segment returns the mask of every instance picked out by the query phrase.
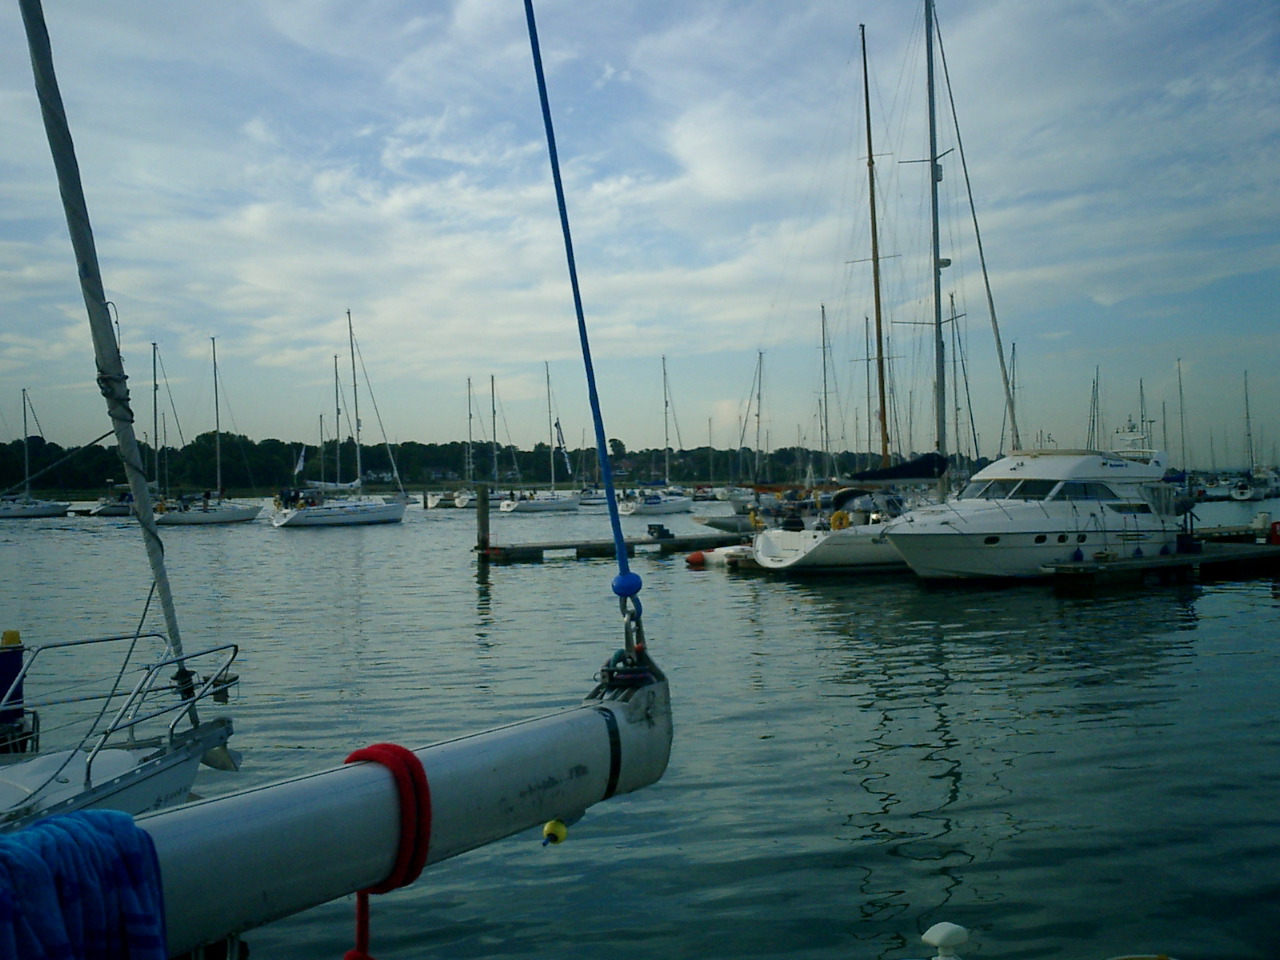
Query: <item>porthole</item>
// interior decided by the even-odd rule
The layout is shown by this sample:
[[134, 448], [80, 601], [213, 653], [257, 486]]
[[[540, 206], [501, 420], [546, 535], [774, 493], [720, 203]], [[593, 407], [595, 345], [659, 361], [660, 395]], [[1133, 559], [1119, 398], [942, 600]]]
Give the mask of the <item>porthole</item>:
[[1061, 544], [1067, 542], [1068, 538], [1066, 534], [1059, 534], [1057, 537], [1057, 542]]
[[1041, 534], [1036, 536], [1034, 542], [1037, 544], [1044, 544], [1047, 540], [1047, 535]]
[[987, 536], [983, 542], [987, 545], [993, 545], [999, 543], [1001, 537], [997, 536]]
[[1076, 536], [1077, 543], [1082, 543], [1086, 542], [1087, 538], [1086, 534], [1081, 533]]

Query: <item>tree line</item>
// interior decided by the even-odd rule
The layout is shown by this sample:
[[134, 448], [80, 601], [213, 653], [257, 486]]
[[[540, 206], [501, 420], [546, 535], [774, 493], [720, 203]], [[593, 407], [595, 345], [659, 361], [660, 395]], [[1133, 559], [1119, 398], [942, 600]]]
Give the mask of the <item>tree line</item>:
[[[499, 485], [539, 485], [549, 483], [554, 452], [556, 483], [563, 486], [592, 485], [599, 473], [594, 448], [552, 451], [545, 442], [523, 451], [512, 445], [493, 446], [459, 441], [426, 444], [410, 441], [396, 445], [391, 452], [385, 445], [361, 445], [361, 462], [365, 481], [393, 487], [396, 473], [406, 488], [449, 486], [468, 481], [493, 482], [495, 466]], [[352, 481], [355, 475], [355, 441], [328, 441], [323, 448], [273, 439], [254, 441], [243, 435], [223, 433], [221, 443], [222, 489], [236, 495], [268, 495], [281, 488], [318, 480]], [[763, 456], [750, 449], [726, 450], [702, 447], [670, 453], [670, 481], [677, 484], [726, 483], [804, 484], [809, 477], [823, 478], [825, 454], [799, 446], [776, 449]], [[47, 495], [98, 494], [126, 477], [115, 446], [94, 445], [66, 448], [33, 435], [27, 442], [33, 491]], [[217, 448], [213, 430], [180, 448], [140, 445], [149, 477], [168, 493], [213, 490], [217, 475]], [[612, 466], [620, 485], [664, 481], [667, 451], [651, 448], [629, 452], [620, 439], [609, 440]], [[0, 446], [0, 492], [15, 492], [24, 486], [24, 444], [17, 440]], [[838, 474], [879, 467], [878, 454], [843, 452], [833, 458]]]

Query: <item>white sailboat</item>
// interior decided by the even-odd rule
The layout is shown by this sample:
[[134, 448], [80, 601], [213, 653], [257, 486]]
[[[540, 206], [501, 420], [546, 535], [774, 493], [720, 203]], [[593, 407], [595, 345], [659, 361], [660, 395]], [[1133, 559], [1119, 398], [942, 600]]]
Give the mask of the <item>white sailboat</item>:
[[670, 479], [670, 459], [669, 418], [670, 398], [665, 355], [661, 359], [662, 365], [664, 412], [664, 480], [662, 489], [638, 494], [619, 503], [619, 512], [624, 515], [647, 516], [692, 512], [693, 500], [681, 490], [672, 487]]
[[532, 513], [569, 512], [578, 511], [580, 504], [577, 496], [566, 492], [556, 491], [556, 480], [555, 453], [556, 449], [555, 424], [553, 419], [549, 370], [549, 363], [544, 361], [546, 384], [549, 439], [550, 486], [548, 491], [525, 494], [503, 500], [500, 504], [500, 511], [508, 513]]
[[0, 497], [0, 519], [45, 518], [66, 516], [70, 506], [70, 502], [48, 501], [33, 497], [30, 490], [31, 471], [30, 466], [27, 412], [30, 403], [27, 390], [22, 388], [24, 482], [21, 494], [6, 494]]
[[223, 498], [218, 372], [216, 346], [216, 338], [211, 337], [215, 423], [215, 487], [198, 498], [161, 499], [156, 506], [156, 521], [158, 525], [181, 526], [235, 523], [252, 521], [258, 517], [263, 506], [255, 504]]
[[[331, 483], [312, 483], [302, 491], [290, 491], [286, 497], [279, 500], [272, 518], [272, 526], [287, 528], [386, 524], [402, 522], [407, 504], [401, 501], [387, 502], [381, 498], [362, 496], [361, 431], [356, 370], [354, 334], [350, 311], [347, 311], [348, 328], [352, 370], [356, 479], [345, 484], [337, 480]], [[335, 465], [335, 477], [340, 476]]]

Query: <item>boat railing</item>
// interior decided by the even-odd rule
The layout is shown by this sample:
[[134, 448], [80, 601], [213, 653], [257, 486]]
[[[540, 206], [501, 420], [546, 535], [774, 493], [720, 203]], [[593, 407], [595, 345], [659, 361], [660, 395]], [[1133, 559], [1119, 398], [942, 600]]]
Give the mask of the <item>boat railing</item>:
[[[225, 644], [174, 657], [164, 634], [152, 633], [101, 637], [51, 643], [23, 649], [24, 660], [0, 699], [0, 762], [17, 760], [50, 750], [90, 749], [89, 765], [102, 749], [114, 746], [145, 747], [176, 739], [180, 723], [193, 717], [193, 707], [203, 701], [225, 702], [238, 679], [229, 669], [239, 651], [236, 644]], [[26, 687], [37, 682], [41, 692], [33, 697]], [[168, 720], [164, 734], [157, 721]]]

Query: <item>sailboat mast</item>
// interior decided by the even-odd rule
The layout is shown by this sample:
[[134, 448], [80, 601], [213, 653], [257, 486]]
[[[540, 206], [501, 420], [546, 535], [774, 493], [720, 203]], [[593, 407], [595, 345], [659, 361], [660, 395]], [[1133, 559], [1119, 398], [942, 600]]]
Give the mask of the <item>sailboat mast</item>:
[[213, 391], [215, 410], [215, 467], [216, 485], [215, 494], [217, 498], [221, 500], [223, 487], [222, 480], [220, 434], [220, 419], [216, 346], [216, 337], [210, 337], [211, 344], [213, 371]]
[[825, 304], [821, 304], [821, 339], [823, 398], [822, 404], [823, 428], [823, 450], [826, 461], [826, 467], [829, 478], [834, 476], [835, 472], [831, 450], [829, 412], [828, 373], [828, 341], [825, 308]]
[[158, 375], [157, 371], [158, 353], [158, 347], [156, 342], [152, 342], [153, 392], [152, 468], [152, 479], [159, 483], [159, 428]]
[[762, 457], [761, 438], [761, 414], [762, 392], [763, 358], [763, 351], [758, 351], [756, 382], [756, 429], [755, 446], [756, 450], [754, 478], [758, 484], [761, 478], [761, 461]]
[[465, 481], [469, 486], [473, 482], [473, 413], [472, 380], [468, 376], [467, 381], [468, 421], [468, 428], [466, 454], [464, 467]]
[[492, 436], [492, 460], [493, 480], [495, 484], [499, 481], [499, 464], [498, 443], [496, 433], [496, 392], [494, 374], [490, 376], [491, 391], [491, 414]]
[[555, 488], [554, 429], [552, 415], [551, 389], [549, 375], [549, 362], [544, 361], [545, 378], [546, 382], [547, 408], [549, 443], [549, 459], [550, 489], [554, 494]]
[[871, 255], [872, 265], [879, 411], [878, 415], [881, 447], [881, 468], [889, 467], [889, 444], [887, 422], [886, 382], [878, 230], [876, 207], [875, 169], [870, 111], [869, 78], [866, 48], [865, 25], [860, 25], [860, 29], [864, 90], [864, 111], [865, 115], [869, 195]]
[[941, 177], [941, 168], [938, 162], [933, 44], [934, 26], [934, 13], [933, 0], [925, 0], [926, 61], [927, 65], [930, 189], [935, 341], [935, 413], [937, 441], [935, 450], [943, 457], [947, 456], [945, 376], [945, 345], [942, 332], [941, 273], [943, 262], [941, 258], [937, 185]]
[[354, 336], [350, 310], [347, 313], [349, 336], [349, 343], [352, 371], [353, 411], [355, 422], [354, 428], [355, 444], [356, 476], [357, 488], [362, 486], [362, 471], [360, 441], [361, 429], [358, 399], [358, 383], [356, 369]]
[[1246, 454], [1247, 462], [1246, 466], [1252, 473], [1257, 467], [1252, 435], [1248, 383], [1248, 372], [1244, 371], [1244, 395]]
[[661, 358], [663, 378], [664, 422], [664, 485], [670, 486], [670, 454], [669, 431], [669, 394], [665, 354]]
[[24, 497], [29, 500], [31, 496], [29, 450], [29, 433], [27, 416], [28, 404], [27, 389], [23, 387], [22, 392], [23, 439], [24, 473]]
[[[142, 459], [133, 426], [134, 420], [119, 344], [113, 330], [74, 147], [54, 69], [46, 24], [39, 0], [20, 0], [19, 4], [30, 49], [34, 81], [56, 172], [94, 347], [97, 381], [113, 424], [119, 454], [126, 471], [168, 635], [169, 647], [175, 657], [183, 657], [183, 645]], [[192, 696], [192, 676], [183, 663], [176, 676], [183, 696]], [[199, 724], [194, 702], [186, 713], [193, 726]]]
[[340, 482], [341, 466], [340, 448], [341, 414], [340, 404], [339, 357], [335, 353], [334, 358], [334, 382], [335, 404], [335, 475], [334, 479], [335, 483]]

